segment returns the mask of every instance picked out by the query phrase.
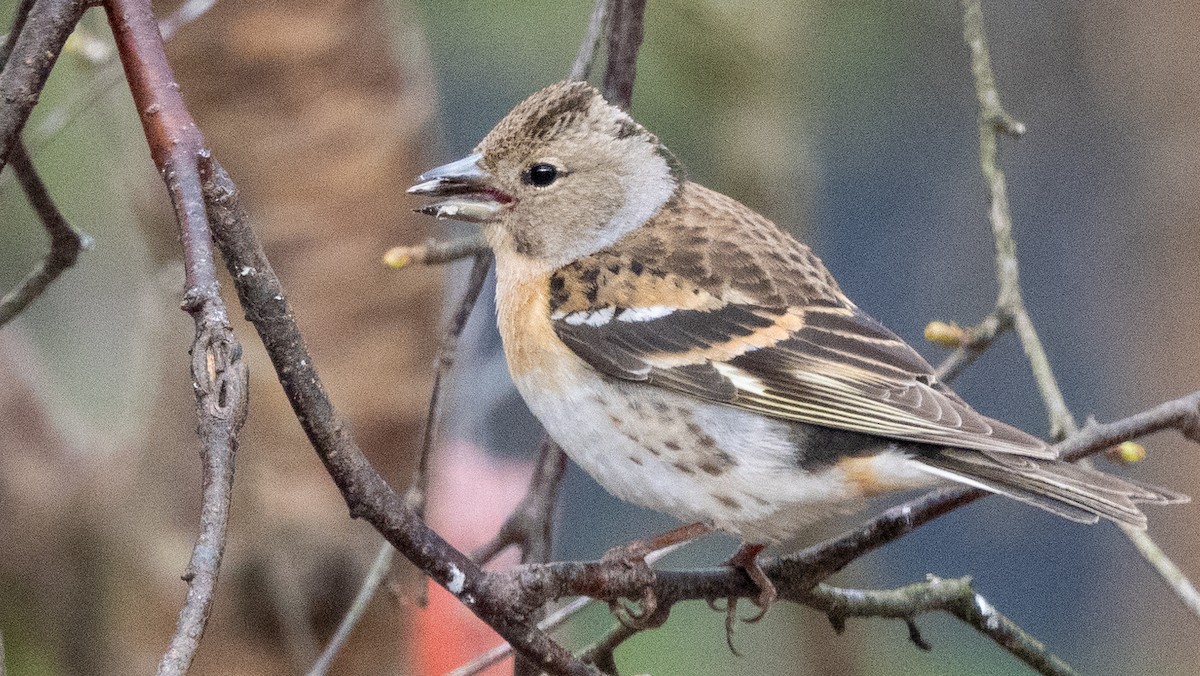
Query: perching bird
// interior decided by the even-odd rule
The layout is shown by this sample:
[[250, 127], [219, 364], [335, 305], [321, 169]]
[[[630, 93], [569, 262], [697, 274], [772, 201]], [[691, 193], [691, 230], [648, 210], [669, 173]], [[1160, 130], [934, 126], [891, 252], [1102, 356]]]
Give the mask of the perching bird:
[[956, 482], [1005, 495], [1077, 521], [1095, 523], [1099, 517], [1145, 529], [1147, 519], [1135, 504], [1185, 501], [1184, 496], [1058, 460], [1047, 442], [977, 412], [935, 377], [934, 370], [912, 347], [854, 305], [810, 249], [740, 202], [686, 180], [673, 156], [651, 133], [585, 83], [563, 82], [539, 91], [514, 108], [466, 158], [424, 173], [408, 192], [440, 198], [420, 211], [439, 217], [480, 223], [496, 257], [498, 322], [512, 378], [534, 415], [570, 457], [604, 487], [623, 499], [698, 525], [685, 534], [714, 528], [737, 535], [746, 542], [735, 559], [760, 587], [759, 606], [769, 606], [776, 592], [755, 561], [764, 545], [787, 540], [810, 523], [884, 492]]

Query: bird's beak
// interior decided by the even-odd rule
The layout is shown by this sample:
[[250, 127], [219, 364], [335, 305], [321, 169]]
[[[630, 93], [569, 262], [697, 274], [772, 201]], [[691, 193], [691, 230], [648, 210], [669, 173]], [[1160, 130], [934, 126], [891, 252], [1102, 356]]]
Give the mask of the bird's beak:
[[495, 217], [506, 204], [512, 203], [514, 198], [493, 186], [493, 176], [480, 165], [481, 153], [475, 153], [454, 162], [443, 165], [424, 173], [417, 178], [417, 183], [407, 190], [409, 194], [449, 198], [420, 207], [417, 211], [443, 219], [450, 219], [471, 222], [485, 222]]

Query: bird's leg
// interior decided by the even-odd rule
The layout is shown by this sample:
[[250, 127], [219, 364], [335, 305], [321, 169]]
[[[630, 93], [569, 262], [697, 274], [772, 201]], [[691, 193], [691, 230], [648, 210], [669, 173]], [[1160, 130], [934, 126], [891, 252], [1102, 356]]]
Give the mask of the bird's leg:
[[[765, 549], [765, 545], [744, 543], [727, 564], [743, 569], [759, 589], [760, 593], [753, 601], [760, 608], [760, 612], [754, 616], [743, 620], [749, 623], [759, 622], [765, 615], [778, 597], [777, 589], [758, 563], [757, 558], [761, 552]], [[731, 598], [728, 603], [731, 607], [735, 605], [737, 599]]]
[[679, 527], [650, 538], [635, 540], [612, 548], [603, 555], [602, 560], [609, 562], [620, 562], [636, 570], [637, 574], [645, 578], [646, 584], [640, 602], [640, 611], [612, 600], [609, 604], [611, 612], [622, 624], [634, 629], [648, 628], [644, 625], [654, 616], [657, 609], [657, 601], [651, 586], [655, 575], [646, 560], [646, 556], [653, 552], [698, 538], [713, 531], [713, 527], [707, 523], [697, 522]]
[[655, 551], [691, 540], [713, 532], [713, 527], [707, 523], [697, 522], [684, 525], [649, 538], [635, 540], [609, 549], [602, 557], [602, 561], [621, 561], [645, 564], [645, 557]]

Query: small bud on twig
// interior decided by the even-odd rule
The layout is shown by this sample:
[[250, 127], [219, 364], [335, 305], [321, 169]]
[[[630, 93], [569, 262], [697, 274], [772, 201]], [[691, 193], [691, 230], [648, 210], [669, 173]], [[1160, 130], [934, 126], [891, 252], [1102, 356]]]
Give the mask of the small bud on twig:
[[931, 321], [926, 326], [924, 330], [924, 336], [926, 340], [943, 347], [955, 349], [971, 343], [969, 332], [953, 322]]
[[1146, 450], [1141, 444], [1131, 441], [1126, 441], [1110, 449], [1106, 453], [1106, 457], [1111, 461], [1126, 464], [1130, 464], [1138, 462], [1144, 459], [1146, 455]]

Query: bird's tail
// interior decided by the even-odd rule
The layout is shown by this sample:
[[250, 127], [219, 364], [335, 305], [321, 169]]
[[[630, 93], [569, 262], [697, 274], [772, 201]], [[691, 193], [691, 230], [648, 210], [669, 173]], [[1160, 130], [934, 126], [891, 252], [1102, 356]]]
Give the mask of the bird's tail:
[[1016, 455], [954, 449], [943, 449], [936, 453], [915, 458], [927, 467], [930, 472], [951, 480], [1010, 497], [1078, 522], [1095, 523], [1101, 517], [1142, 530], [1147, 527], [1147, 519], [1135, 503], [1167, 504], [1189, 502], [1189, 497], [1169, 490], [1144, 484], [1064, 461], [1039, 459]]

